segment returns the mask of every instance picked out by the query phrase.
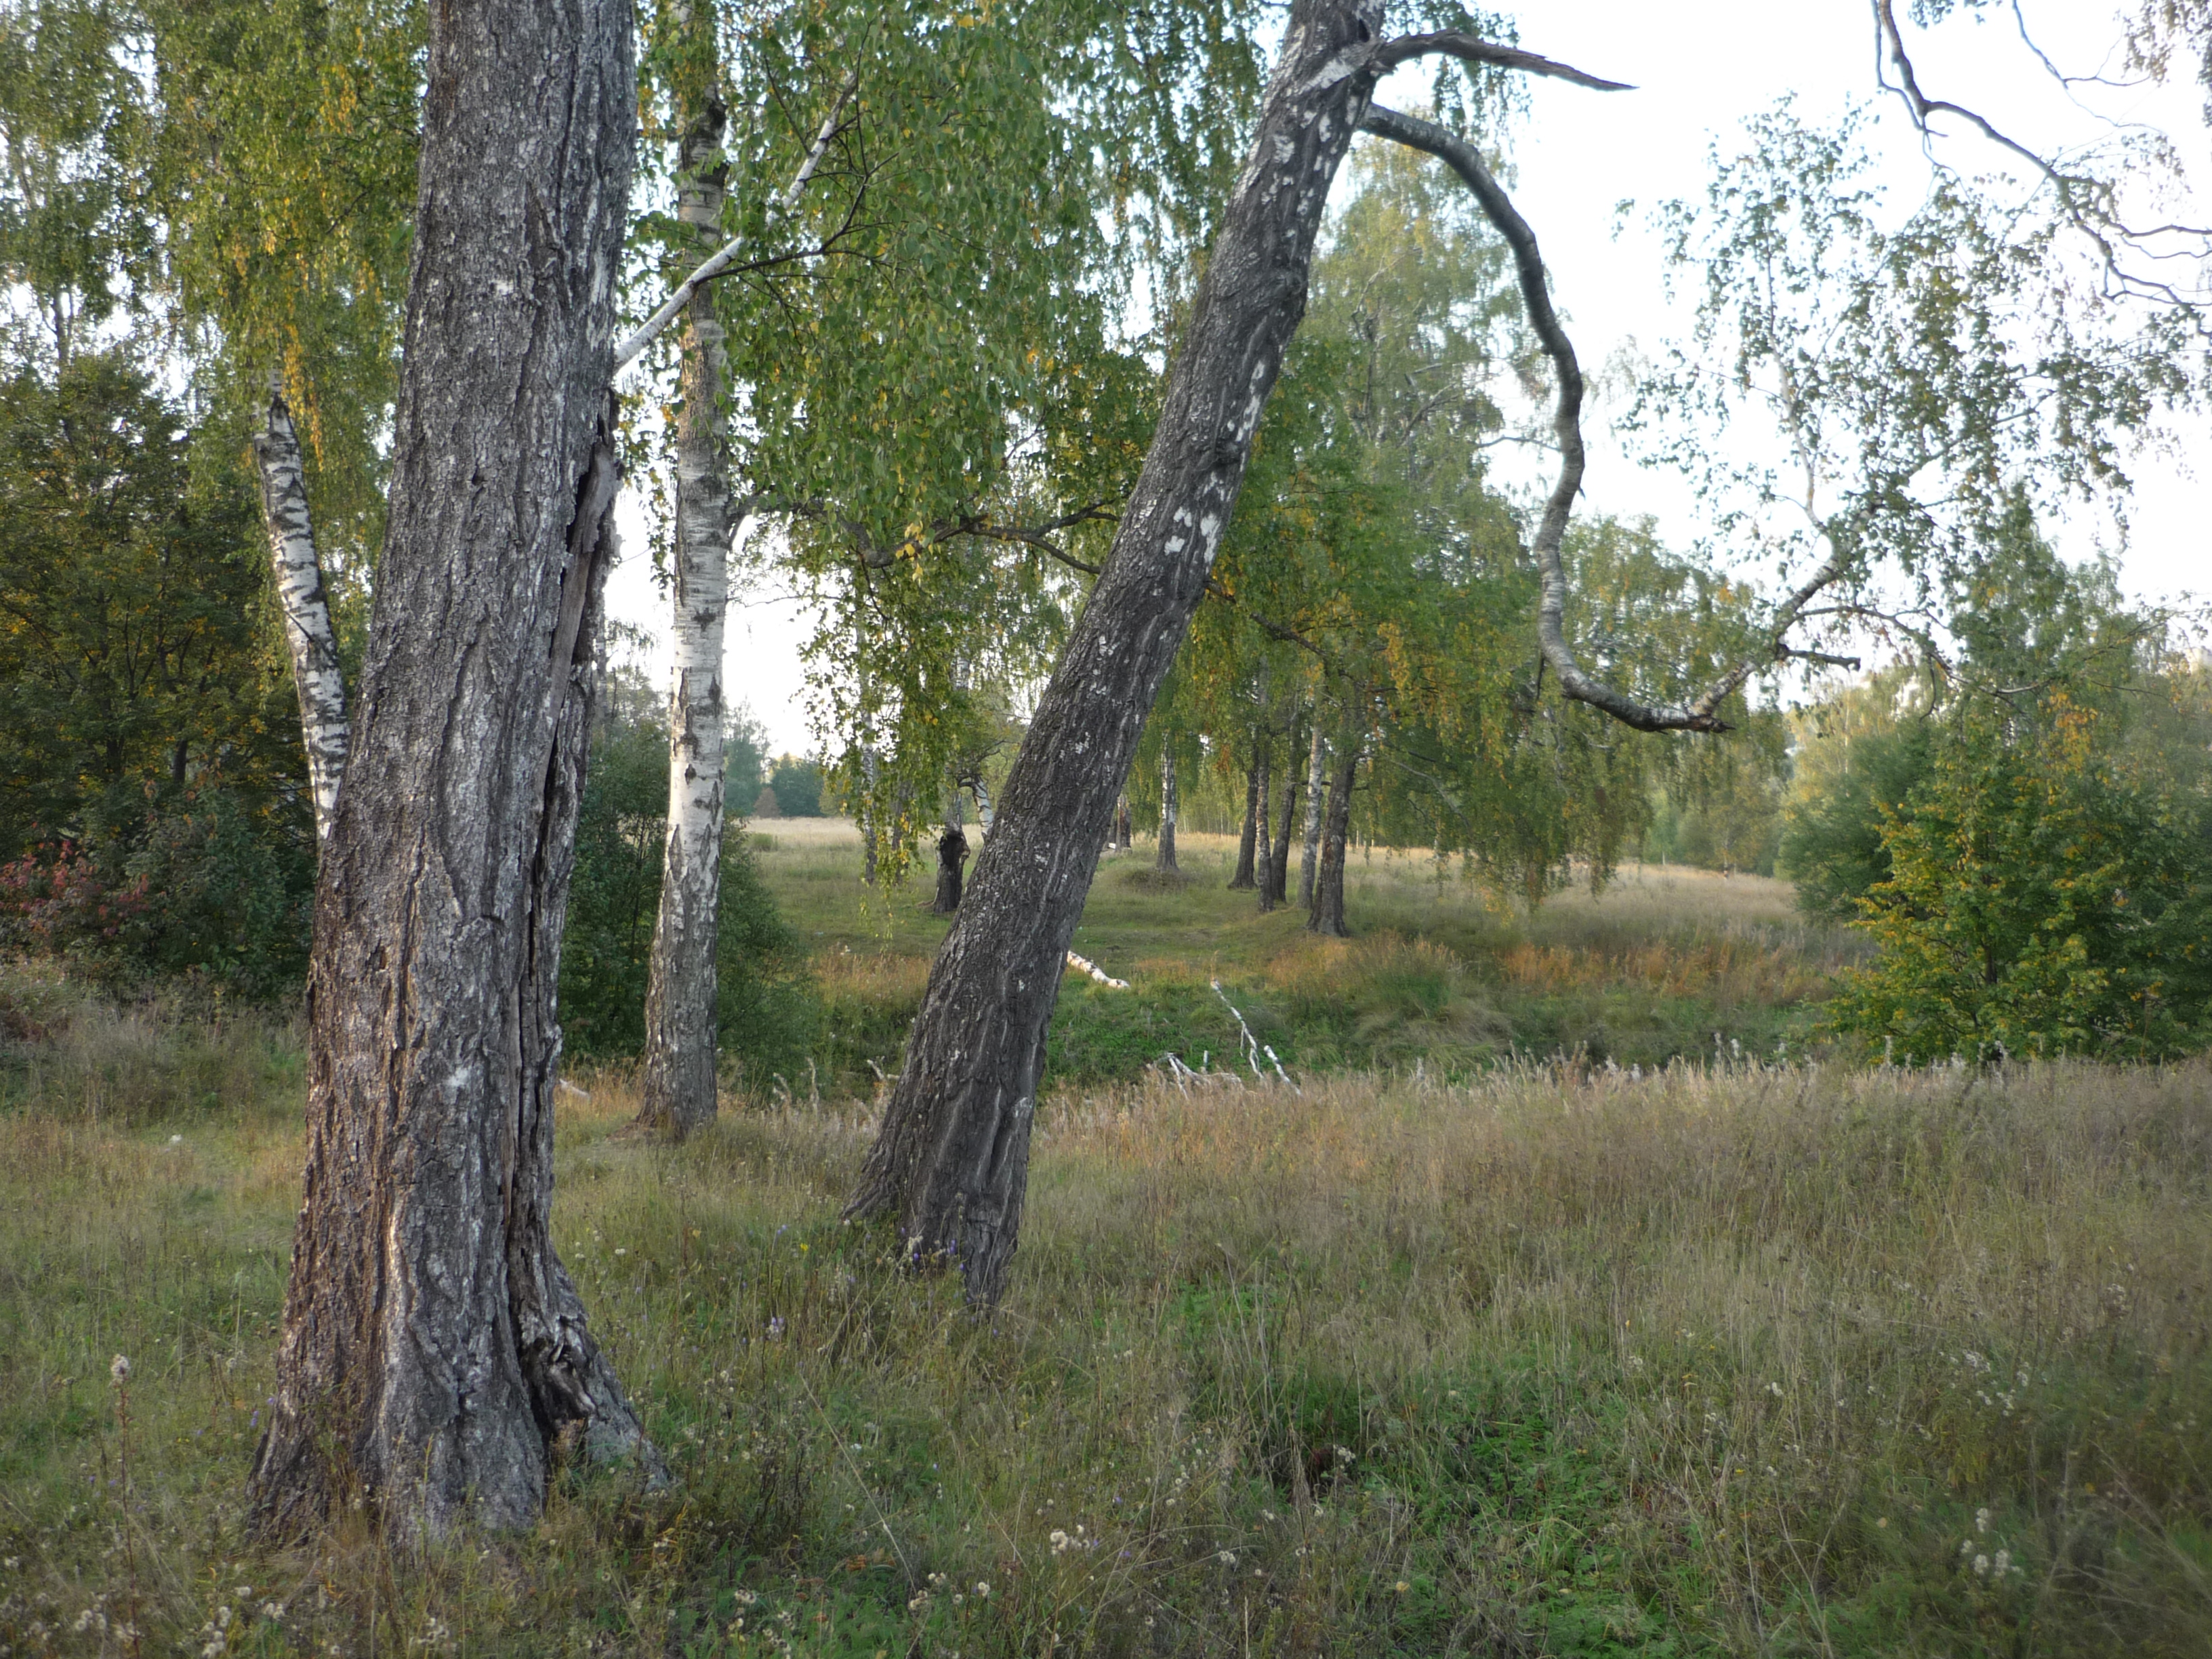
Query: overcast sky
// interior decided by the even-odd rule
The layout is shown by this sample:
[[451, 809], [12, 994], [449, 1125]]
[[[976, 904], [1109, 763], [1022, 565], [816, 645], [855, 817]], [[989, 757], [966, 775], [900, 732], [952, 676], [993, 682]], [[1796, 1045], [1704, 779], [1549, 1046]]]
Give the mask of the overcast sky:
[[[1900, 212], [1925, 193], [1929, 166], [1897, 101], [1876, 102], [1875, 41], [1866, 0], [1704, 0], [1668, 6], [1643, 0], [1576, 0], [1575, 4], [1524, 9], [1521, 44], [1607, 77], [1633, 82], [1637, 90], [1603, 94], [1538, 80], [1513, 145], [1516, 202], [1539, 236], [1579, 357], [1593, 369], [1625, 347], [1652, 355], [1688, 332], [1686, 309], [1668, 306], [1650, 210], [1668, 198], [1699, 196], [1716, 141], [1732, 152], [1742, 121], [1793, 92], [1804, 120], [1826, 125], [1852, 102], [1873, 103], [1881, 181]], [[2148, 122], [2176, 135], [2197, 173], [2195, 199], [2167, 204], [2169, 217], [2212, 218], [2212, 153], [2194, 82], [2162, 91], [2081, 88], [2070, 98], [2029, 54], [2006, 3], [1981, 20], [1961, 16], [1911, 40], [1923, 90], [1974, 108], [2025, 142], [2048, 148], [2091, 140], [2108, 120]], [[2203, 491], [2212, 471], [2212, 433], [2196, 433], [2179, 463], [2162, 459], [2142, 467], [2122, 578], [2137, 597], [2162, 599], [2212, 588], [2212, 543]], [[796, 607], [770, 589], [738, 594], [731, 613], [726, 687], [764, 723], [777, 750], [811, 750], [799, 648], [808, 629]], [[1656, 515], [1665, 539], [1688, 547], [1701, 532], [1695, 501], [1677, 477], [1639, 467], [1608, 430], [1602, 407], [1589, 422], [1589, 509]], [[2113, 12], [2100, 0], [2021, 0], [2021, 9], [2037, 43], [2069, 73], [2118, 72], [2106, 57], [2119, 33]], [[665, 639], [667, 607], [639, 555], [615, 574], [610, 591], [611, 613]], [[1992, 147], [1963, 137], [1940, 145], [1937, 155], [1963, 172], [2021, 171]], [[2110, 532], [2092, 515], [2054, 527], [2062, 551], [2076, 559], [2099, 550]], [[1426, 75], [1407, 70], [1382, 88], [1378, 100], [1403, 106], [1424, 101]]]

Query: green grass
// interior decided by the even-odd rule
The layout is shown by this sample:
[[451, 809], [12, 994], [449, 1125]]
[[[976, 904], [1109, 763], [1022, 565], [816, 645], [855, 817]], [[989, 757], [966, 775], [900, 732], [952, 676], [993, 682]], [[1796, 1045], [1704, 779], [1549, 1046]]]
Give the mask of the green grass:
[[[533, 1532], [394, 1553], [359, 1516], [308, 1549], [261, 1551], [242, 1530], [241, 1488], [268, 1384], [301, 1153], [298, 1034], [283, 1021], [100, 1008], [40, 973], [0, 977], [0, 1649], [25, 1654], [1130, 1655], [2203, 1655], [2212, 1628], [2212, 1070], [2045, 1066], [1995, 1074], [1677, 1064], [1654, 1077], [1559, 1065], [1305, 1077], [1299, 1092], [1215, 1075], [1064, 1088], [1041, 1108], [1025, 1234], [1006, 1304], [979, 1320], [945, 1279], [906, 1276], [884, 1235], [837, 1224], [869, 1127], [857, 1103], [741, 1109], [680, 1149], [619, 1138], [636, 1097], [621, 1071], [584, 1076], [562, 1124], [556, 1237], [680, 1485], [648, 1497], [618, 1475], [570, 1471]], [[1330, 967], [1343, 997], [1437, 1024], [1460, 1017], [1413, 983], [1370, 987], [1350, 951]], [[1522, 960], [1532, 985], [1577, 971], [1564, 932]], [[1614, 956], [1632, 953], [1601, 908], [1558, 911]]]
[[[1527, 913], [1418, 854], [1354, 853], [1346, 876], [1352, 942], [1314, 939], [1296, 907], [1261, 916], [1251, 893], [1227, 890], [1235, 844], [1229, 837], [1188, 836], [1179, 848], [1185, 880], [1163, 884], [1147, 847], [1102, 862], [1073, 948], [1131, 987], [1121, 992], [1072, 973], [1064, 984], [1047, 1059], [1048, 1082], [1079, 1086], [1137, 1080], [1170, 1055], [1193, 1069], [1249, 1066], [1231, 1005], [1289, 1069], [1414, 1068], [1464, 1078], [1511, 1055], [1650, 1070], [1681, 1059], [1803, 1051], [1833, 970], [1863, 956], [1856, 936], [1798, 916], [1787, 884], [1683, 869], [1632, 866], [1599, 896], [1576, 890]], [[924, 882], [883, 893], [863, 885], [858, 837], [838, 820], [775, 830], [760, 867], [787, 919], [813, 946], [827, 1016], [815, 1087], [865, 1091], [874, 1066], [894, 1072], [935, 949], [950, 923], [927, 914]]]

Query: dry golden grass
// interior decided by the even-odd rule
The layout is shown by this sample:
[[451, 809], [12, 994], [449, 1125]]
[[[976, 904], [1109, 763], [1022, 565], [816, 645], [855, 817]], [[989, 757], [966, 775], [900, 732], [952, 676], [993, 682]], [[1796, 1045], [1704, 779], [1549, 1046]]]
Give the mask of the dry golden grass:
[[[620, 1138], [637, 1104], [625, 1073], [590, 1073], [564, 1102], [556, 1234], [605, 1340], [683, 1480], [665, 1498], [577, 1475], [526, 1540], [462, 1540], [403, 1558], [350, 1522], [312, 1552], [265, 1553], [242, 1534], [239, 1491], [266, 1382], [298, 1176], [297, 1058], [282, 1027], [202, 1028], [94, 1011], [7, 1074], [0, 1146], [0, 1643], [21, 1652], [754, 1654], [2203, 1654], [2212, 1624], [2212, 1069], [2038, 1066], [1994, 1073], [1679, 1066], [1646, 1078], [1518, 1066], [1447, 1085], [1428, 1073], [1302, 1079], [1299, 1091], [1214, 1079], [1063, 1093], [1041, 1109], [1025, 1234], [1007, 1303], [988, 1319], [962, 1308], [954, 1279], [902, 1271], [894, 1239], [837, 1222], [870, 1127], [866, 1105], [738, 1110], [681, 1149]], [[1297, 956], [1283, 972], [1393, 975], [1426, 946], [1372, 939]], [[133, 1358], [129, 1486], [108, 1358]]]

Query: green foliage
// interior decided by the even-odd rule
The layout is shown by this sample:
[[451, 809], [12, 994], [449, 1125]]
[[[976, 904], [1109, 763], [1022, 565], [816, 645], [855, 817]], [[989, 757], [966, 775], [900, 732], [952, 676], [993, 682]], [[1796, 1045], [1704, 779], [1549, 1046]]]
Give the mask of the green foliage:
[[1899, 574], [1923, 603], [1968, 569], [2023, 496], [2039, 512], [2069, 499], [2105, 506], [2126, 489], [2128, 453], [2198, 402], [2206, 364], [2202, 341], [2182, 307], [2137, 306], [2071, 256], [2073, 227], [2049, 191], [2014, 211], [1957, 174], [1940, 173], [1924, 198], [1903, 214], [1888, 210], [1872, 182], [1861, 112], [1826, 131], [1806, 126], [1787, 102], [1747, 124], [1741, 151], [1717, 152], [1703, 205], [1674, 202], [1659, 215], [1674, 259], [1700, 289], [1694, 339], [1672, 350], [1645, 382], [1633, 417], [1653, 452], [1699, 484], [1722, 538], [1767, 547], [1796, 580], [1832, 562], [1843, 580], [1821, 600], [1821, 614], [1839, 625], [1860, 605], [1871, 622], [1896, 617], [1895, 589], [1878, 584], [1883, 572]]
[[[2069, 1053], [2156, 1059], [2212, 1043], [2212, 801], [2157, 757], [2118, 756], [2105, 728], [2112, 719], [2055, 690], [2044, 699], [2042, 730], [2008, 740], [1987, 731], [1946, 744], [1903, 806], [1883, 812], [1883, 845], [1891, 871], [1859, 903], [1866, 928], [1883, 946], [1877, 963], [1848, 977], [1829, 1014], [1835, 1024], [1910, 1061]], [[2200, 708], [2199, 731], [2212, 731]]]
[[[2022, 506], [1954, 597], [1955, 631], [1966, 647], [1955, 678], [1921, 737], [1897, 732], [1877, 740], [1871, 764], [1836, 779], [1835, 799], [1803, 814], [1828, 893], [1845, 896], [1854, 878], [1879, 875], [1855, 901], [1863, 926], [1883, 948], [1877, 962], [1848, 977], [1830, 1012], [1836, 1027], [1905, 1060], [2070, 1053], [2155, 1059], [2212, 1042], [2212, 715], [2204, 677], [2165, 654], [2163, 621], [2121, 606], [2106, 570], [2069, 571], [2034, 534]], [[1879, 856], [1864, 848], [1866, 807], [1880, 816]], [[1885, 787], [1917, 765], [1901, 795], [1884, 800]]]
[[295, 986], [305, 959], [315, 853], [291, 685], [259, 623], [267, 580], [246, 483], [118, 355], [76, 355], [51, 380], [25, 367], [0, 386], [0, 855], [14, 860], [14, 932], [24, 945], [64, 950], [112, 981], [191, 973], [250, 998], [277, 996]]
[[788, 754], [778, 757], [767, 781], [784, 817], [811, 817], [823, 816], [822, 799], [823, 782], [822, 767], [813, 761]]
[[1778, 857], [1808, 914], [1844, 921], [1858, 915], [1857, 903], [1890, 874], [1890, 857], [1883, 836], [1885, 814], [1897, 812], [1929, 770], [1934, 732], [1917, 677], [1901, 668], [1879, 671], [1863, 684], [1848, 687], [1792, 720], [1799, 747], [1790, 793], [1784, 807]]
[[[578, 822], [576, 857], [562, 958], [560, 1002], [565, 1042], [580, 1055], [635, 1054], [643, 1044], [645, 1004], [663, 872], [668, 764], [665, 728], [649, 718], [608, 721], [596, 739]], [[819, 1004], [794, 936], [761, 878], [755, 852], [743, 834], [725, 833], [718, 903], [716, 1041], [725, 1060], [757, 1076], [802, 1061], [819, 1022]]]

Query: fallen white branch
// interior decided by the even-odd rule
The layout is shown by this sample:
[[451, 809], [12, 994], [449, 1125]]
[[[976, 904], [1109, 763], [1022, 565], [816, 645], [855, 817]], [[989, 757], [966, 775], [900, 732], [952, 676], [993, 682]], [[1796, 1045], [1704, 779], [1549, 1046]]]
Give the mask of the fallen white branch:
[[1067, 965], [1086, 974], [1097, 982], [1112, 988], [1129, 988], [1128, 981], [1113, 977], [1085, 957], [1071, 950], [1066, 952]]

